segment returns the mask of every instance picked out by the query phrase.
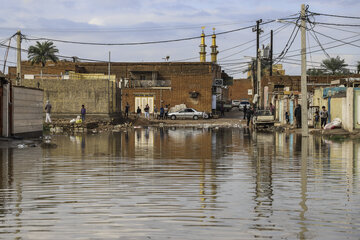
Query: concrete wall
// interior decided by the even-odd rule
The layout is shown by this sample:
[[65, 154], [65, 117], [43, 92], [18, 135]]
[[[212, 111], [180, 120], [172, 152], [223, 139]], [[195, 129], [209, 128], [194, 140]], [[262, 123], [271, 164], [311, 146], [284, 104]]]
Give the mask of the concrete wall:
[[321, 109], [322, 108], [320, 107], [325, 106], [327, 110], [328, 108], [328, 100], [326, 97], [324, 100], [323, 95], [323, 88], [318, 88], [314, 90], [313, 101], [313, 106], [318, 106], [320, 108], [319, 112]]
[[[63, 116], [67, 115], [75, 116], [80, 114], [81, 106], [84, 103], [88, 115], [106, 115], [120, 111], [120, 101], [117, 97], [120, 90], [116, 86], [115, 82], [106, 79], [100, 80], [70, 80], [44, 79], [40, 81], [40, 88], [44, 90], [44, 96], [43, 101], [45, 106], [46, 101], [49, 100], [52, 105], [52, 114], [54, 117], [58, 115]], [[23, 85], [31, 87], [36, 87], [39, 80], [23, 79]]]
[[345, 102], [345, 98], [336, 98], [331, 98], [331, 102], [330, 115], [331, 118], [328, 120], [332, 121], [336, 118], [341, 118], [339, 119], [343, 120], [343, 113], [342, 115], [343, 109], [343, 99], [344, 99]]
[[343, 111], [343, 115], [342, 124], [344, 129], [350, 132], [352, 132], [354, 129], [354, 89], [352, 88], [347, 88], [346, 95], [346, 102], [345, 107]]
[[13, 86], [13, 134], [18, 135], [33, 133], [37, 132], [41, 133], [43, 130], [43, 91], [38, 89], [33, 89], [15, 86]]

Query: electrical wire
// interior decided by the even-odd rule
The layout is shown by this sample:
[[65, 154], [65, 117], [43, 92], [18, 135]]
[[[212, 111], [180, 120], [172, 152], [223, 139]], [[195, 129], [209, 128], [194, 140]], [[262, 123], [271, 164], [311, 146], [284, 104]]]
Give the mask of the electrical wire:
[[316, 15], [327, 16], [332, 17], [343, 18], [356, 19], [360, 19], [360, 17], [351, 16], [337, 15], [332, 14], [320, 13], [313, 12], [309, 11], [309, 13]]
[[331, 58], [329, 54], [326, 51], [320, 41], [316, 34], [316, 33], [312, 28], [309, 32], [308, 30], [307, 33], [311, 33], [310, 34], [317, 43], [321, 49], [324, 53], [327, 58]]
[[360, 27], [360, 24], [353, 24], [337, 23], [332, 23], [316, 22], [311, 22], [316, 25], [316, 24], [320, 25], [324, 25], [337, 26], [353, 27]]
[[[331, 49], [342, 46], [346, 45], [346, 44], [355, 42], [360, 41], [360, 37], [359, 39], [356, 39], [350, 42], [346, 43], [344, 43], [336, 45], [326, 48], [325, 48], [326, 50]], [[288, 56], [288, 57], [292, 57], [299, 56], [302, 54], [300, 53], [301, 54], [296, 54]], [[321, 49], [320, 50], [316, 50], [310, 52], [313, 53], [318, 52], [323, 50]], [[311, 53], [309, 52], [305, 53], [307, 54]]]
[[[219, 61], [223, 60], [238, 54], [243, 52], [257, 45], [255, 44], [247, 48], [241, 50], [237, 52], [221, 58], [219, 58]], [[274, 31], [274, 35], [275, 35], [286, 28], [291, 24], [289, 23], [280, 27], [275, 30]], [[262, 42], [267, 40], [270, 39], [271, 36], [268, 36], [267, 38], [261, 41]], [[268, 33], [264, 36], [270, 35], [270, 33]], [[253, 42], [251, 41], [247, 42], [245, 43], [248, 43]], [[222, 52], [224, 52], [223, 50]]]
[[360, 49], [360, 45], [358, 45], [346, 42], [332, 37], [327, 35], [313, 30], [314, 33], [318, 33], [318, 34], [323, 36], [329, 38], [338, 42], [342, 42], [342, 43], [351, 45], [352, 46], [359, 47]]
[[[57, 42], [75, 44], [86, 45], [107, 46], [124, 46], [143, 45], [154, 44], [167, 43], [185, 41], [197, 39], [201, 38], [201, 36], [192, 37], [176, 39], [167, 40], [155, 41], [142, 42], [122, 43], [107, 43], [85, 42], [74, 41], [55, 39], [40, 37], [28, 37], [24, 35], [23, 38], [30, 41], [36, 41], [41, 40]], [[254, 27], [254, 25], [249, 26], [226, 31], [220, 32], [216, 34], [218, 35], [222, 35], [239, 31], [245, 30]], [[262, 25], [271, 23], [275, 21], [276, 20], [272, 20], [262, 23]], [[205, 35], [205, 37], [208, 37], [213, 35], [211, 34], [207, 34], [209, 35]]]
[[[280, 55], [273, 60], [274, 64], [276, 64], [282, 58], [286, 55], [288, 51], [291, 47], [300, 29], [297, 24], [300, 19], [299, 17], [296, 22], [292, 32], [284, 48], [280, 54], [278, 54]], [[296, 31], [295, 35], [294, 36], [295, 29]]]

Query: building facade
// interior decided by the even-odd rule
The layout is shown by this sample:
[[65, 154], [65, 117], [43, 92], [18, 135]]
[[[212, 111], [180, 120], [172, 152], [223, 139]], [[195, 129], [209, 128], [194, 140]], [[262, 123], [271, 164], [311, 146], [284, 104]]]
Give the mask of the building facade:
[[[41, 68], [36, 67], [32, 68], [30, 62], [22, 62], [23, 85], [44, 89], [44, 101], [49, 100], [53, 102], [54, 114], [58, 113], [63, 115], [72, 114], [80, 110], [82, 104], [86, 104], [88, 114], [98, 114], [102, 115], [117, 114], [124, 110], [126, 103], [129, 103], [131, 112], [135, 112], [138, 106], [143, 110], [147, 103], [150, 107], [150, 112], [154, 111], [154, 106], [160, 107], [167, 105], [174, 106], [180, 104], [184, 104], [197, 110], [211, 112], [212, 108], [212, 96], [215, 91], [214, 80], [221, 78], [223, 74], [219, 65], [215, 63], [203, 62], [175, 63], [171, 62], [139, 63], [110, 63], [110, 79], [109, 76], [109, 63], [97, 63], [81, 62], [73, 63], [69, 62], [49, 63], [43, 68], [43, 75], [39, 76]], [[104, 78], [90, 80], [86, 78], [74, 79], [75, 74], [102, 74]], [[9, 67], [9, 75], [12, 80], [16, 78], [16, 69]]]

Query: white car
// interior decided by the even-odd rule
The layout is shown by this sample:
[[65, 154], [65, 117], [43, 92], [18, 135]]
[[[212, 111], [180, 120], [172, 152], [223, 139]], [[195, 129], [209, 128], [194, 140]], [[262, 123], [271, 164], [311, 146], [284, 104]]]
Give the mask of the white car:
[[204, 118], [204, 119], [208, 118], [208, 115], [204, 112], [199, 112], [192, 108], [186, 108], [181, 110], [180, 110], [176, 112], [168, 113], [168, 118], [169, 118], [173, 120], [178, 119], [176, 118], [192, 119], [196, 120], [200, 118]]
[[244, 108], [245, 105], [248, 110], [250, 107], [250, 102], [246, 100], [242, 100], [239, 105], [239, 111], [242, 111]]
[[239, 107], [241, 101], [239, 100], [232, 100], [232, 107]]

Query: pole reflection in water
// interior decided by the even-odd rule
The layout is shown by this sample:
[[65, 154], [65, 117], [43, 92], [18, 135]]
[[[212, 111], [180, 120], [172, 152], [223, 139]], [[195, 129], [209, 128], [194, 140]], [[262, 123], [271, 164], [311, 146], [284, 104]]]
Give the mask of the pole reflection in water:
[[52, 136], [52, 141], [58, 148], [44, 149], [39, 147], [19, 149], [8, 147], [0, 147], [0, 239], [168, 239], [262, 239], [267, 238], [282, 239], [359, 239], [360, 194], [359, 163], [360, 141], [335, 142], [312, 136], [306, 139], [297, 134], [273, 133], [255, 133], [248, 129], [230, 128], [209, 129], [187, 128], [150, 128], [126, 129], [125, 131], [108, 134], [67, 136], [63, 135]]
[[306, 224], [306, 220], [305, 215], [308, 209], [306, 204], [307, 196], [307, 168], [308, 148], [308, 142], [309, 138], [307, 137], [302, 137], [301, 146], [301, 168], [300, 172], [301, 176], [301, 197], [300, 208], [301, 206], [300, 215], [301, 225], [300, 230], [301, 228], [300, 235], [300, 239], [307, 239], [305, 235], [308, 230], [307, 229]]

